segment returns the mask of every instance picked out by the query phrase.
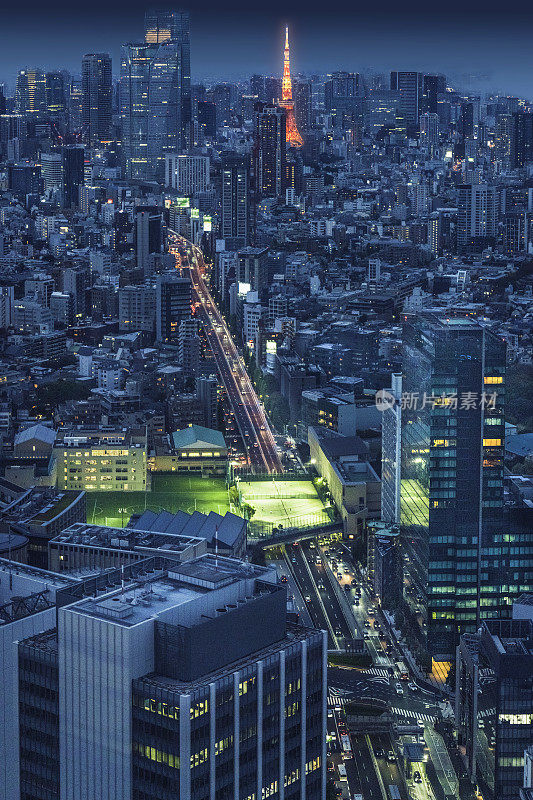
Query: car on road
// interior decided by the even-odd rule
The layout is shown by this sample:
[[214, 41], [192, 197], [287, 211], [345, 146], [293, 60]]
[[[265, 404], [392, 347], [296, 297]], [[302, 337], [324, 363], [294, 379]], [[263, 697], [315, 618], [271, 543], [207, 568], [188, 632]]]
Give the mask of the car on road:
[[353, 605], [357, 607], [357, 605], [358, 607], [360, 602], [358, 598], [354, 599], [353, 604]]
[[412, 691], [416, 691], [418, 690], [418, 686], [413, 682], [409, 682], [408, 684], [408, 688]]
[[387, 761], [390, 763], [394, 763], [395, 759], [395, 755], [393, 750], [389, 750], [387, 754]]
[[376, 758], [382, 758], [384, 757], [384, 753], [383, 749], [379, 748], [374, 750]]
[[366, 628], [370, 628], [371, 626], [371, 625], [370, 621], [366, 620], [365, 619], [364, 626]]
[[340, 636], [342, 636], [342, 632], [340, 628], [336, 627], [338, 628], [335, 628], [335, 635], [339, 637]]
[[415, 783], [420, 783], [422, 782], [422, 778], [420, 773], [419, 771], [415, 771], [413, 774], [413, 779]]
[[311, 602], [311, 598], [310, 594], [305, 594], [305, 598], [304, 598], [306, 602]]
[[400, 683], [397, 682], [395, 685], [395, 688], [398, 695], [402, 695], [404, 694], [404, 690]]
[[423, 729], [425, 726], [425, 724], [423, 720], [419, 719], [417, 721], [417, 725], [421, 728]]
[[370, 635], [369, 633], [365, 631], [363, 634], [363, 638], [364, 640], [368, 640], [370, 639]]

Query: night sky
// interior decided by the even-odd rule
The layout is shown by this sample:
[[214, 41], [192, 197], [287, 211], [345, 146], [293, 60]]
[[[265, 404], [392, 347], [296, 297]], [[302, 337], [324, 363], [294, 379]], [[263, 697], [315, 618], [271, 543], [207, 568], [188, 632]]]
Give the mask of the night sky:
[[[500, 7], [500, 14], [487, 12], [488, 4], [443, 0], [439, 3], [404, 3], [391, 0], [375, 3], [300, 3], [271, 0], [264, 4], [268, 11], [251, 11], [256, 3], [232, 0], [228, 3], [208, 1], [182, 5], [191, 11], [191, 56], [193, 80], [216, 78], [220, 80], [247, 77], [254, 73], [281, 73], [283, 25], [287, 22], [292, 26], [292, 72], [322, 72], [342, 68], [354, 71], [387, 71], [392, 68], [445, 72], [455, 85], [481, 92], [492, 89], [533, 99], [533, 49], [531, 45], [533, 9], [525, 13], [515, 0]], [[40, 66], [46, 69], [64, 67], [79, 74], [82, 53], [93, 51], [108, 51], [114, 57], [113, 71], [118, 75], [120, 46], [124, 42], [142, 40], [144, 12], [148, 6], [165, 7], [163, 3], [89, 1], [74, 10], [72, 0], [27, 1], [21, 4], [25, 15], [18, 15], [3, 1], [0, 19], [2, 43], [0, 50], [0, 79], [13, 86], [17, 70], [25, 66]], [[371, 10], [379, 6], [379, 15]]]

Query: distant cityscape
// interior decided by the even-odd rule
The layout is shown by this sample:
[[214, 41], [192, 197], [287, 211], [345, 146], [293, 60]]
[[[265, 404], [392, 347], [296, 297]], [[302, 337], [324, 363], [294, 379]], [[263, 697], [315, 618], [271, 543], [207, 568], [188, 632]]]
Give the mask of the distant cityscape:
[[293, 28], [283, 24], [278, 74], [199, 82], [191, 72], [190, 14], [184, 10], [147, 10], [136, 40], [122, 45], [119, 66], [106, 51], [81, 54], [79, 74], [18, 64], [15, 86], [0, 82], [0, 655], [1, 668], [0, 800], [533, 800], [533, 106], [521, 96], [467, 93], [444, 74], [409, 71], [303, 74], [291, 51]]

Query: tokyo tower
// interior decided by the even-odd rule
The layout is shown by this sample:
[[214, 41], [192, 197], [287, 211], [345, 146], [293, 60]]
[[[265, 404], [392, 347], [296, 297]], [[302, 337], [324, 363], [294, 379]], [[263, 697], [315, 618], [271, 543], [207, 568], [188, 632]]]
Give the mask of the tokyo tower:
[[292, 83], [290, 69], [289, 34], [287, 25], [286, 30], [286, 37], [284, 55], [284, 66], [282, 84], [282, 98], [279, 102], [278, 105], [286, 110], [286, 141], [289, 146], [299, 148], [303, 146], [303, 140], [297, 128], [294, 111], [294, 104], [292, 96]]

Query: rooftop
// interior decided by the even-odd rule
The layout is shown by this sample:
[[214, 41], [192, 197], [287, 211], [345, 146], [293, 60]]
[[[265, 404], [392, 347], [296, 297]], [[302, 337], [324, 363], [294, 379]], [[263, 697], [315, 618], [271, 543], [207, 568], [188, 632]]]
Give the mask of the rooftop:
[[180, 449], [192, 446], [196, 446], [200, 443], [205, 443], [211, 446], [224, 449], [226, 445], [223, 435], [220, 431], [197, 425], [193, 425], [175, 432], [171, 435], [175, 449]]
[[69, 608], [72, 612], [108, 620], [123, 627], [131, 627], [155, 617], [176, 624], [177, 619], [185, 619], [179, 612], [181, 606], [193, 603], [187, 610], [186, 619], [187, 624], [201, 619], [211, 608], [212, 604], [194, 603], [213, 590], [234, 585], [234, 592], [225, 592], [223, 597], [214, 603], [245, 602], [257, 591], [256, 579], [262, 580], [266, 591], [272, 591], [267, 585], [276, 586], [276, 571], [232, 559], [211, 555], [205, 555], [184, 564], [176, 562], [167, 562], [166, 569], [156, 570], [150, 575], [138, 571], [136, 579], [124, 581], [123, 587], [99, 596], [80, 600]]

